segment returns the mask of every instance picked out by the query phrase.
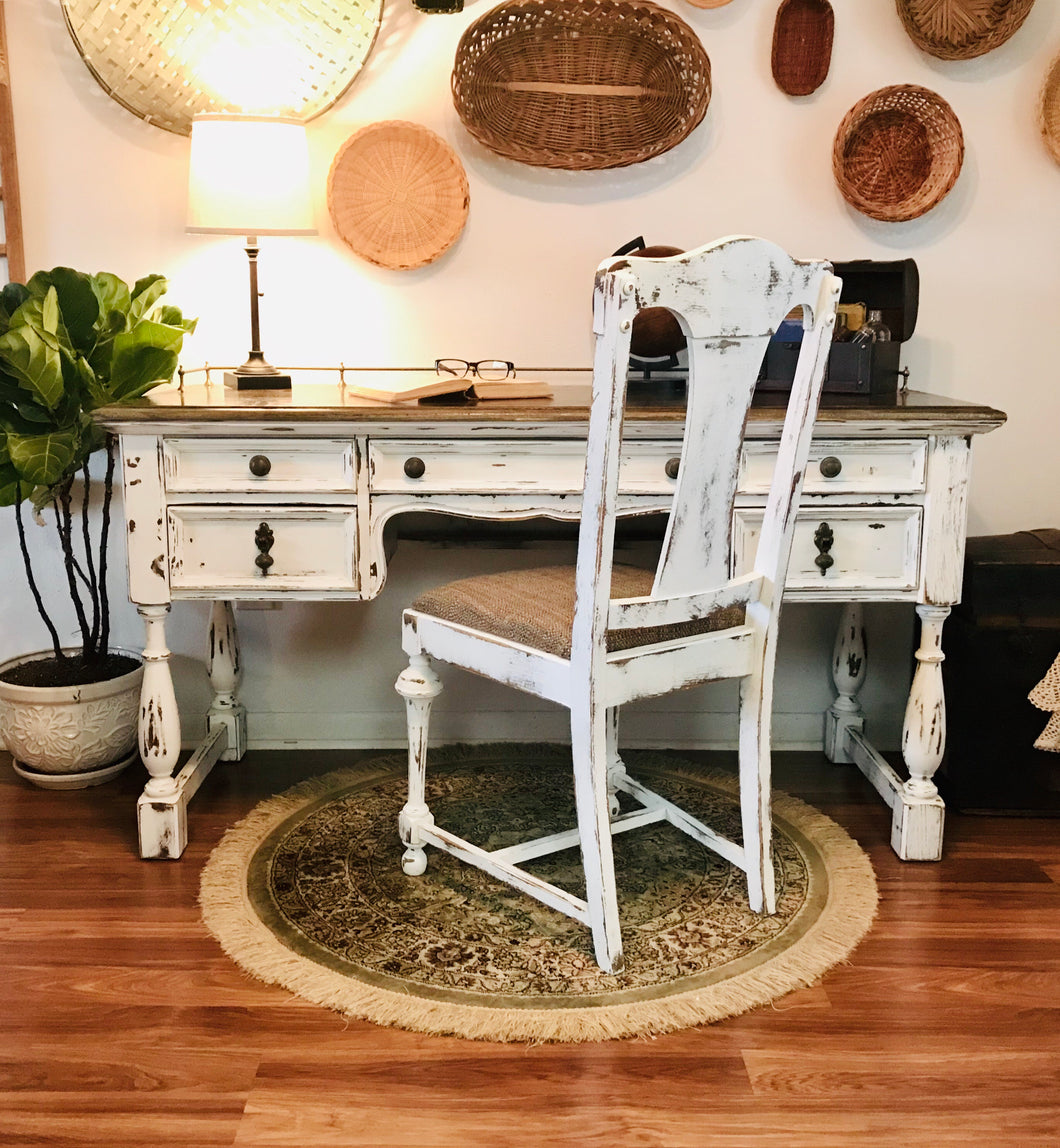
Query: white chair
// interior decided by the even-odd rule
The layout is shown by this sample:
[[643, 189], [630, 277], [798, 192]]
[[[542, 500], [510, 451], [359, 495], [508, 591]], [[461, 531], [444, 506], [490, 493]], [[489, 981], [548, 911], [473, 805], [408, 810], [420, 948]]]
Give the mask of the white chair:
[[[797, 261], [764, 239], [733, 236], [671, 258], [612, 257], [597, 270], [594, 299], [594, 381], [576, 565], [466, 578], [423, 594], [403, 616], [403, 647], [411, 661], [395, 685], [407, 701], [410, 791], [399, 821], [404, 871], [412, 877], [425, 872], [427, 844], [447, 851], [591, 927], [596, 960], [606, 972], [622, 969], [622, 950], [611, 834], [665, 819], [745, 872], [753, 910], [775, 912], [770, 803], [770, 728], [778, 616], [802, 482], [841, 286], [825, 261]], [[578, 828], [490, 853], [436, 825], [424, 797], [430, 703], [442, 688], [429, 659], [433, 657], [569, 707]], [[684, 441], [673, 501], [656, 571], [613, 564], [613, 546], [620, 479], [619, 462], [632, 320], [640, 307], [669, 307], [688, 339], [689, 375]], [[740, 680], [739, 765], [742, 842], [729, 841], [629, 776], [617, 749], [618, 710], [626, 702], [730, 677]], [[734, 578], [730, 573], [730, 533], [745, 422], [768, 340], [789, 311], [802, 305], [805, 328], [753, 570]], [[576, 845], [581, 848], [587, 892], [583, 900], [526, 872], [518, 863]], [[616, 791], [632, 795], [640, 808], [620, 815]]]

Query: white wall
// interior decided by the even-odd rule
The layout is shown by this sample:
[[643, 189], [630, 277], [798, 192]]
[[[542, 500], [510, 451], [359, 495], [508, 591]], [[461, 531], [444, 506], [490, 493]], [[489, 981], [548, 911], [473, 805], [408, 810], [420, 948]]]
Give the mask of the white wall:
[[[458, 36], [489, 4], [480, 0], [454, 16], [423, 16], [406, 0], [390, 0], [376, 47], [360, 77], [336, 107], [310, 124], [320, 236], [267, 241], [262, 253], [262, 331], [267, 357], [282, 364], [423, 365], [439, 355], [508, 357], [528, 366], [585, 364], [590, 356], [589, 297], [595, 263], [633, 235], [686, 248], [737, 231], [768, 236], [797, 254], [838, 259], [916, 257], [922, 274], [919, 330], [904, 351], [914, 387], [998, 406], [1009, 413], [1008, 425], [976, 443], [970, 533], [997, 533], [1060, 523], [1060, 401], [1053, 334], [1060, 273], [1060, 172], [1037, 135], [1035, 101], [1049, 61], [1060, 49], [1060, 5], [1041, 0], [1012, 41], [981, 60], [948, 64], [923, 55], [908, 40], [889, 1], [835, 0], [836, 30], [831, 75], [814, 96], [793, 100], [775, 89], [768, 64], [776, 0], [737, 0], [713, 12], [667, 0], [701, 37], [712, 61], [714, 93], [704, 124], [668, 154], [632, 167], [593, 174], [540, 170], [498, 159], [467, 136], [452, 107], [448, 76]], [[186, 365], [241, 361], [247, 348], [246, 265], [239, 239], [188, 236], [183, 229], [188, 140], [147, 125], [106, 96], [81, 63], [54, 0], [7, 0], [6, 6], [28, 265], [113, 271], [129, 279], [157, 270], [171, 277], [171, 298], [201, 321], [183, 356]], [[401, 740], [401, 715], [390, 684], [399, 667], [397, 620], [401, 606], [423, 583], [512, 561], [511, 553], [402, 544], [394, 557], [386, 593], [375, 603], [286, 607], [280, 612], [241, 611], [246, 700], [255, 745], [296, 738], [324, 744], [382, 744]], [[333, 233], [324, 199], [328, 168], [338, 148], [360, 125], [392, 117], [422, 122], [453, 144], [467, 169], [471, 190], [470, 220], [458, 244], [433, 265], [409, 273], [380, 270], [356, 258]], [[829, 160], [834, 130], [850, 105], [875, 87], [908, 81], [929, 86], [949, 100], [964, 126], [965, 166], [954, 192], [927, 217], [905, 224], [879, 224], [849, 209], [833, 184]], [[777, 695], [780, 744], [817, 744], [830, 689], [826, 668], [836, 608], [801, 606], [787, 611]], [[875, 737], [895, 745], [908, 681], [909, 609], [880, 605], [869, 611], [873, 677], [864, 695]], [[437, 727], [441, 736], [502, 736], [525, 732], [522, 699], [454, 679]], [[0, 559], [5, 576], [0, 608], [0, 660], [47, 644], [22, 581], [11, 516], [0, 515]], [[641, 740], [722, 742], [732, 735], [725, 690], [678, 698], [663, 723], [631, 717], [629, 727]], [[197, 604], [177, 604], [169, 627], [187, 735], [193, 735], [207, 698], [199, 665], [206, 611]], [[129, 646], [140, 642], [140, 622], [125, 600], [117, 577], [115, 632]], [[538, 736], [560, 736], [559, 714], [544, 712], [533, 727]], [[46, 565], [58, 561], [43, 530], [33, 539]]]

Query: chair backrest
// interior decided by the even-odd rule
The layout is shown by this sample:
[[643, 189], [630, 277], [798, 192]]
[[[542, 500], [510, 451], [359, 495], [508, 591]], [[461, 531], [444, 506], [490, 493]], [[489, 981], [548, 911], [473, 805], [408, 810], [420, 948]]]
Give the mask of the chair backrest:
[[[607, 629], [662, 625], [694, 619], [719, 606], [750, 599], [771, 605], [785, 578], [794, 522], [833, 329], [840, 285], [827, 260], [797, 261], [769, 241], [737, 235], [670, 258], [612, 257], [597, 268], [594, 299], [595, 360], [577, 573], [578, 604], [574, 624], [575, 648], [602, 648]], [[619, 482], [619, 464], [632, 320], [638, 309], [663, 306], [675, 315], [687, 340], [689, 371], [684, 441], [669, 520], [650, 597], [611, 603], [609, 589]], [[804, 333], [752, 576], [731, 581], [729, 571], [732, 519], [746, 419], [768, 341], [790, 310], [803, 307]]]

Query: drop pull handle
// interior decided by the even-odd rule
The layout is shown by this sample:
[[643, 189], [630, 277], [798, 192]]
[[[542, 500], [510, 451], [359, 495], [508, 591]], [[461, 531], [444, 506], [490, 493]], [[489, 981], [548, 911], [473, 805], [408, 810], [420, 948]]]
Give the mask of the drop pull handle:
[[251, 457], [248, 464], [250, 472], [257, 477], [265, 477], [271, 470], [271, 461], [266, 455], [258, 454]]
[[426, 467], [424, 462], [420, 457], [413, 456], [406, 459], [403, 466], [403, 469], [406, 476], [412, 479], [419, 479], [424, 475]]
[[267, 575], [270, 568], [274, 563], [274, 559], [269, 552], [274, 544], [275, 539], [273, 531], [266, 522], [261, 522], [255, 532], [254, 539], [258, 552], [254, 560], [255, 564], [261, 571], [263, 575]]
[[814, 533], [813, 540], [818, 552], [814, 560], [822, 575], [825, 576], [829, 568], [834, 565], [834, 558], [829, 553], [834, 543], [834, 533], [827, 522], [822, 522]]

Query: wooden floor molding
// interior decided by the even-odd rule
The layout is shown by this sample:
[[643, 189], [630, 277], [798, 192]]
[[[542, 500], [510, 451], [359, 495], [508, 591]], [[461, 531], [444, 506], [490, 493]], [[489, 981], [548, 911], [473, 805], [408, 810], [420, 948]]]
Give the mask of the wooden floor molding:
[[143, 780], [132, 771], [99, 789], [68, 793], [37, 790], [19, 779], [0, 753], [0, 946], [3, 954], [0, 1017], [0, 1141], [3, 1145], [329, 1148], [333, 1146], [614, 1146], [824, 1148], [853, 1145], [1024, 1147], [1060, 1144], [1060, 820], [948, 816], [942, 863], [900, 863], [889, 847], [890, 815], [855, 768], [834, 766], [817, 754], [778, 754], [776, 783], [842, 823], [871, 855], [881, 885], [879, 919], [848, 963], [829, 971], [822, 983], [741, 1017], [659, 1038], [574, 1046], [509, 1046], [432, 1037], [352, 1022], [249, 979], [225, 957], [200, 922], [196, 899], [201, 866], [225, 829], [264, 797], [365, 755], [352, 752], [257, 752], [216, 768], [191, 810], [191, 843], [179, 863], [138, 859], [134, 808]]

